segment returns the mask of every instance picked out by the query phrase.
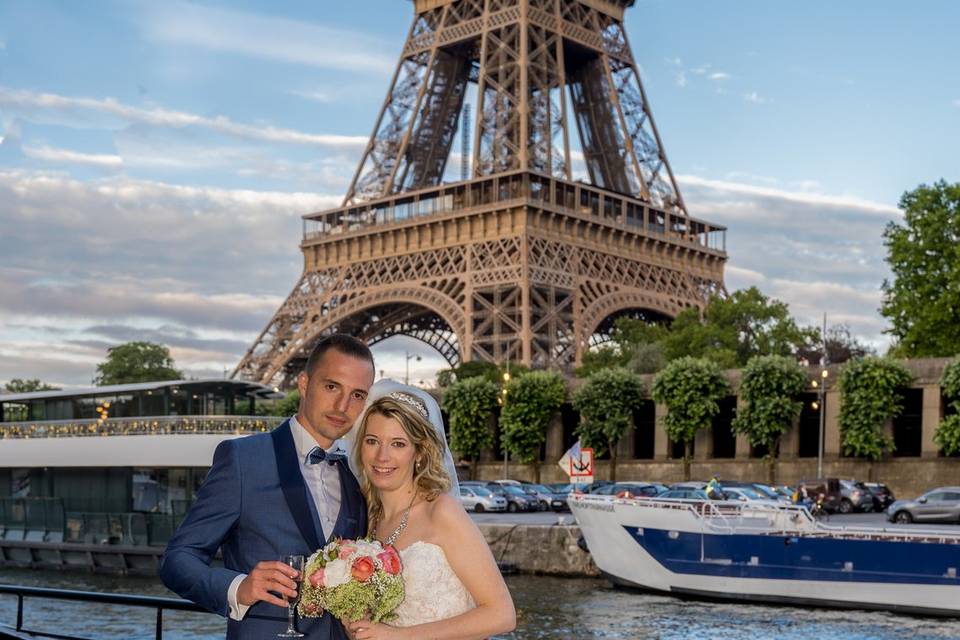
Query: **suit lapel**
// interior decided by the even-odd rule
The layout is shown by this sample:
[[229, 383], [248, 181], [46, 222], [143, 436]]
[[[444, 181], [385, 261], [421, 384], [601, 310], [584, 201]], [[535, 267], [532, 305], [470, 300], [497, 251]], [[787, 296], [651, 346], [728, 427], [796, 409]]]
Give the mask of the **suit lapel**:
[[354, 538], [366, 536], [367, 532], [366, 504], [356, 479], [344, 460], [340, 460], [336, 464], [339, 473], [341, 488], [341, 504], [336, 524], [332, 533], [333, 537]]
[[318, 550], [321, 545], [314, 523], [313, 511], [310, 507], [311, 498], [300, 470], [300, 466], [289, 422], [289, 419], [271, 433], [281, 487], [286, 501], [295, 522], [310, 550]]

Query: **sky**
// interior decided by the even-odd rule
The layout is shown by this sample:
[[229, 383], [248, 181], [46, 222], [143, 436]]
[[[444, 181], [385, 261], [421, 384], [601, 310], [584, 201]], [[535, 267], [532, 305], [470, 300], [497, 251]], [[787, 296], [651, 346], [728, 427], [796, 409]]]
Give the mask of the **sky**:
[[[89, 385], [108, 347], [133, 339], [166, 343], [179, 367], [190, 377], [219, 377], [232, 370], [295, 284], [301, 272], [301, 216], [340, 204], [380, 109], [413, 16], [412, 3], [398, 0], [222, 1], [1, 0], [0, 15], [0, 381], [30, 377], [67, 387]], [[889, 276], [882, 237], [885, 225], [902, 217], [896, 204], [904, 192], [940, 179], [960, 182], [960, 41], [955, 37], [960, 5], [952, 0], [893, 1], [639, 0], [626, 16], [628, 34], [663, 143], [691, 215], [727, 226], [727, 289], [756, 286], [767, 295], [785, 301], [796, 318], [805, 324], [846, 323], [860, 339], [883, 350], [890, 341], [879, 311], [882, 281]], [[429, 382], [445, 364], [438, 354], [410, 339], [396, 336], [375, 347], [378, 365], [386, 376]]]

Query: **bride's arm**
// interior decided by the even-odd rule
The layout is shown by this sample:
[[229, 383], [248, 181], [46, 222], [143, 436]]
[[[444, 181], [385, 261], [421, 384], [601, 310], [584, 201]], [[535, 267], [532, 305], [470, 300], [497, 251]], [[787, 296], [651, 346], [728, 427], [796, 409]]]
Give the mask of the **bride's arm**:
[[[434, 538], [443, 550], [451, 567], [474, 599], [476, 608], [452, 618], [405, 628], [386, 627], [375, 631], [368, 637], [419, 640], [466, 640], [486, 638], [493, 635], [512, 631], [516, 625], [516, 615], [512, 599], [485, 539], [458, 501], [447, 494], [437, 497], [432, 516]], [[356, 638], [367, 637], [361, 632]]]

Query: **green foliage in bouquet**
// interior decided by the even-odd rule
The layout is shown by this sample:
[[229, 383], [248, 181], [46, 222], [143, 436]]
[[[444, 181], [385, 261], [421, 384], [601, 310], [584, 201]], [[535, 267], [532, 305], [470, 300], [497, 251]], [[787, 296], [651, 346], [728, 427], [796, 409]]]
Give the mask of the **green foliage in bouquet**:
[[[376, 588], [371, 589], [370, 584], [352, 581], [330, 589], [312, 589], [316, 606], [328, 611], [335, 617], [346, 622], [352, 622], [368, 617], [374, 622], [390, 621], [394, 616], [393, 612], [403, 600], [405, 595], [402, 579], [379, 572], [370, 579]], [[306, 616], [303, 605], [307, 599], [306, 589], [300, 604], [300, 614]]]
[[[304, 570], [304, 577], [298, 609], [302, 617], [320, 617], [325, 610], [344, 622], [353, 622], [367, 617], [374, 622], [391, 621], [395, 616], [394, 611], [405, 598], [404, 586], [399, 555], [393, 547], [384, 548], [374, 541], [363, 539], [358, 541], [345, 540], [332, 542], [312, 556]], [[362, 548], [353, 556], [358, 564], [338, 559], [341, 549], [345, 547]], [[339, 575], [335, 586], [325, 586], [335, 566]], [[366, 563], [366, 568], [358, 569], [361, 563]], [[377, 545], [375, 549], [370, 549], [371, 544]], [[318, 571], [325, 572], [314, 576]]]

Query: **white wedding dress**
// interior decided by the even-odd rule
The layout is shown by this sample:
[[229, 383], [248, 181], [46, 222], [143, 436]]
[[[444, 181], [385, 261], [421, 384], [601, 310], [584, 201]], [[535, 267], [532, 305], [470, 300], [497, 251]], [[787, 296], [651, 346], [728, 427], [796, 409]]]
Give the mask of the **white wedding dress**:
[[400, 627], [407, 627], [451, 618], [473, 609], [476, 605], [472, 597], [449, 564], [442, 548], [437, 545], [421, 541], [417, 541], [399, 552], [402, 563], [402, 572], [405, 588], [405, 599], [394, 612], [398, 616], [389, 624]]

